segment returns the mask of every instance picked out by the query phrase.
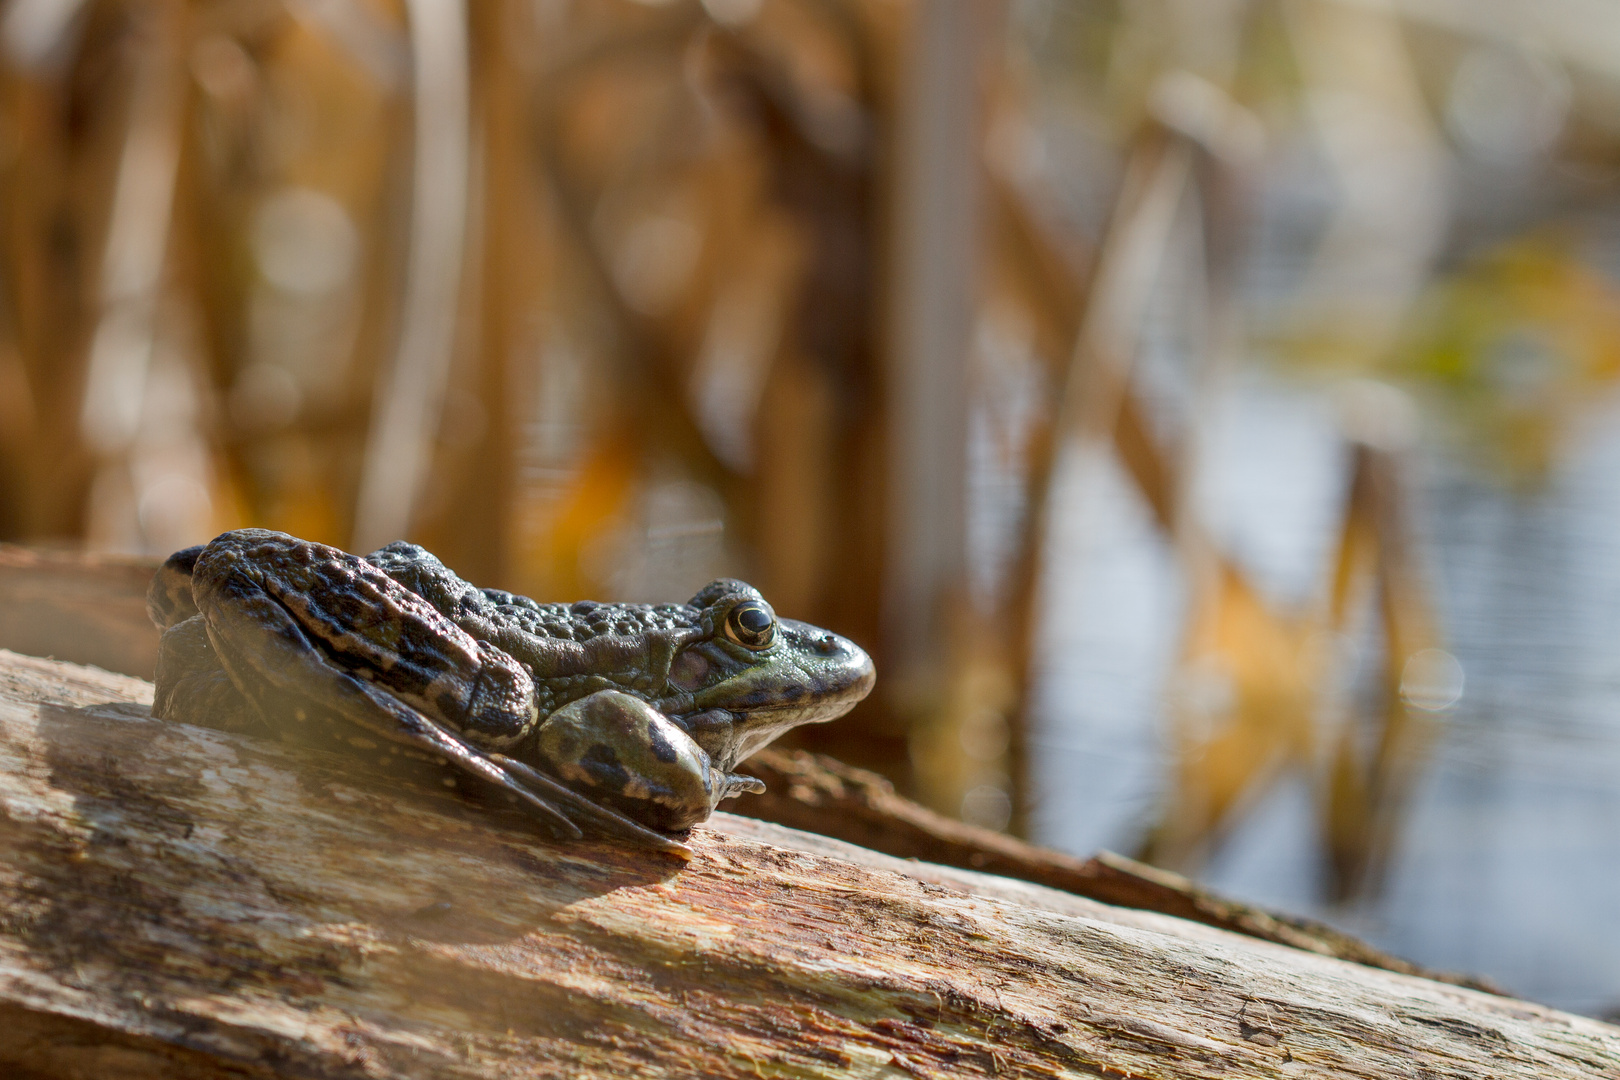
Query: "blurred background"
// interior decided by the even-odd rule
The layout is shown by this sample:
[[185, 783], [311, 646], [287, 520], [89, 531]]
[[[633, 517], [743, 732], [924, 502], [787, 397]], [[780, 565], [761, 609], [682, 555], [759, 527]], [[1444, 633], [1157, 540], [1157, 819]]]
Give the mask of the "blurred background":
[[1516, 993], [1596, 1016], [1620, 1010], [1620, 143], [1620, 7], [1584, 0], [9, 0], [0, 7], [0, 540], [157, 556], [237, 526], [267, 526], [364, 552], [403, 535], [429, 546], [466, 578], [548, 599], [682, 600], [720, 574], [752, 580], [781, 612], [849, 633], [878, 657], [879, 688], [852, 716], [797, 741], [878, 772], [935, 809], [1083, 855], [1104, 846], [1182, 871], [1236, 896], [1324, 918], [1424, 964], [1485, 974]]

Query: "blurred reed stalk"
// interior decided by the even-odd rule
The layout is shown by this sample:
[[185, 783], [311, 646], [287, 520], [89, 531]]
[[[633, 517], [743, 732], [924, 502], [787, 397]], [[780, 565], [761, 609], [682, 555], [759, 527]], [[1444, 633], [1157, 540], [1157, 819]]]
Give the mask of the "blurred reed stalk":
[[405, 0], [411, 55], [413, 133], [409, 226], [398, 342], [390, 363], [380, 377], [359, 486], [352, 548], [368, 552], [406, 534], [413, 522], [440, 425], [455, 343], [468, 234], [469, 172], [474, 166], [469, 128], [469, 52], [467, 12], [461, 0]]

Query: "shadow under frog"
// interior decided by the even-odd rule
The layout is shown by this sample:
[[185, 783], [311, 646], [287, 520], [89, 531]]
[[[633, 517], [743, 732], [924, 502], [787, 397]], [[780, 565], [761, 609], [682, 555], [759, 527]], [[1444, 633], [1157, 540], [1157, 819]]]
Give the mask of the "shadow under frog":
[[164, 718], [347, 751], [384, 776], [428, 767], [444, 770], [443, 783], [492, 791], [562, 840], [602, 834], [686, 858], [680, 835], [731, 795], [764, 789], [758, 780], [734, 772], [736, 764], [790, 728], [840, 717], [870, 691], [873, 665], [862, 649], [834, 633], [777, 616], [756, 590], [738, 580], [716, 580], [685, 604], [547, 604], [465, 582], [416, 544], [394, 543], [363, 559], [334, 548], [266, 530], [238, 530], [169, 557], [154, 579], [148, 602], [154, 620], [163, 630], [153, 713]]
[[[427, 944], [480, 945], [582, 933], [564, 914], [572, 905], [625, 888], [658, 884], [678, 873], [680, 865], [617, 843], [590, 843], [582, 850], [536, 843], [527, 818], [505, 808], [489, 814], [436, 782], [355, 772], [348, 754], [294, 747], [156, 721], [143, 706], [120, 702], [75, 708], [40, 704], [34, 732], [42, 744], [52, 788], [72, 799], [65, 829], [56, 816], [0, 818], [0, 827], [33, 902], [12, 909], [9, 932], [30, 942], [30, 956], [67, 985], [77, 985], [82, 967], [93, 967], [96, 990], [152, 1019], [190, 1029], [198, 1020], [168, 1003], [231, 986], [298, 997], [342, 985], [363, 968], [369, 981], [395, 988], [419, 1005], [457, 1015], [467, 1011], [457, 967]], [[578, 1008], [569, 1008], [567, 988], [514, 977], [510, 994], [498, 994], [485, 1017], [496, 1035], [513, 1028], [529, 1037], [577, 1037]], [[616, 943], [589, 937], [593, 948], [613, 950]]]
[[[272, 907], [304, 908], [428, 940], [493, 943], [524, 935], [557, 909], [625, 887], [655, 884], [678, 872], [678, 863], [648, 860], [623, 845], [594, 843], [578, 856], [534, 844], [526, 816], [509, 807], [475, 805], [444, 788], [427, 769], [390, 776], [354, 771], [351, 757], [338, 751], [267, 744], [230, 735], [178, 729], [183, 748], [164, 746], [166, 731], [141, 704], [113, 702], [77, 708], [40, 704], [36, 729], [53, 788], [73, 800], [69, 830], [0, 815], [0, 824], [16, 839], [28, 834], [29, 870], [55, 883], [43, 889], [56, 915], [43, 911], [34, 935], [40, 943], [69, 946], [83, 936], [51, 926], [98, 926], [102, 937], [129, 921], [164, 923], [216, 880], [227, 881], [236, 902], [258, 896]], [[344, 883], [387, 880], [387, 888], [347, 890]], [[387, 822], [382, 830], [347, 824], [349, 819]], [[94, 919], [85, 919], [86, 903], [103, 909]], [[175, 769], [176, 760], [186, 761], [192, 771]], [[566, 875], [552, 864], [567, 860]]]

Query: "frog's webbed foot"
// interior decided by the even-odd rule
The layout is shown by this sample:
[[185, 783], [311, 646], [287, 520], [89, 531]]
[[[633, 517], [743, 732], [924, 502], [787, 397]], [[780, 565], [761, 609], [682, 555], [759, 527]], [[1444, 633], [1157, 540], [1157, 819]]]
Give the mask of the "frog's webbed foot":
[[587, 825], [597, 832], [690, 859], [691, 849], [668, 835], [649, 828], [610, 808], [593, 802], [528, 764], [493, 753], [489, 759], [531, 788], [537, 789], [580, 825]]

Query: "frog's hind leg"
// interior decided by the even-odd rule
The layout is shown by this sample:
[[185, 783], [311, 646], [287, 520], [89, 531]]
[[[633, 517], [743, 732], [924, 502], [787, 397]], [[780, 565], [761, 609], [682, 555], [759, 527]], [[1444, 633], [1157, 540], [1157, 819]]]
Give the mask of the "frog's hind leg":
[[438, 723], [385, 690], [369, 684], [326, 661], [289, 613], [246, 574], [232, 573], [209, 579], [198, 591], [197, 601], [207, 620], [208, 637], [232, 682], [253, 701], [257, 687], [325, 705], [312, 713], [335, 724], [334, 712], [380, 739], [414, 748], [498, 789], [517, 800], [560, 839], [580, 839], [583, 834], [578, 825], [554, 803], [518, 781], [505, 770]]

